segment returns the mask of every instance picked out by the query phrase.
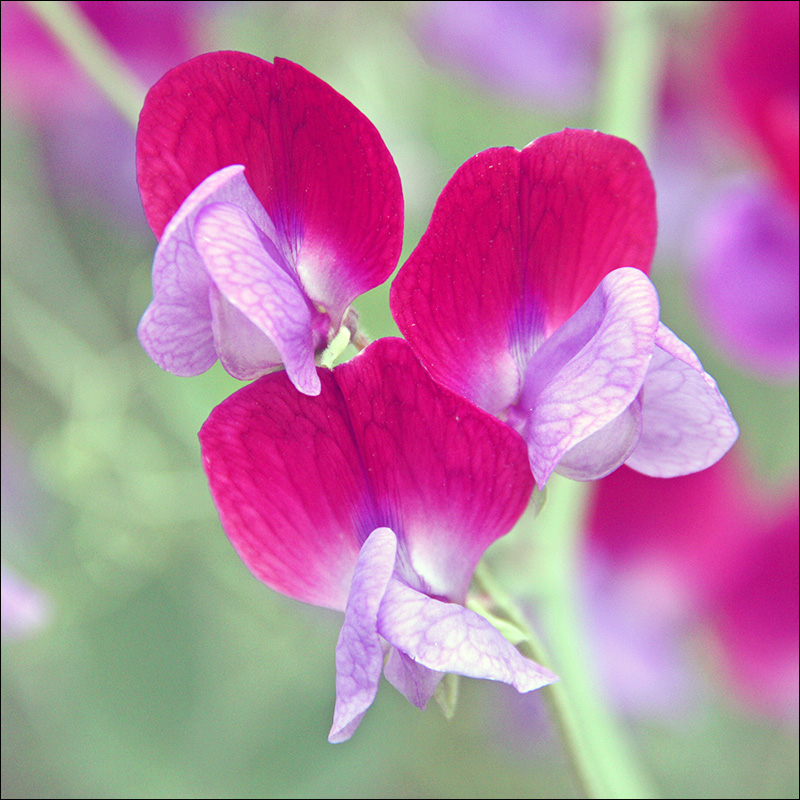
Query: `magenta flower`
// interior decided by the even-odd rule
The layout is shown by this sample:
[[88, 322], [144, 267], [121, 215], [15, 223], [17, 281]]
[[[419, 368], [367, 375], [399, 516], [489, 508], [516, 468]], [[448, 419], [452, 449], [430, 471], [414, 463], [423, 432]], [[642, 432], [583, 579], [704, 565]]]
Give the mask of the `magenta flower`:
[[557, 680], [554, 675], [525, 658], [484, 618], [462, 606], [472, 574], [485, 549], [511, 528], [524, 509], [533, 488], [523, 440], [509, 428], [466, 401], [441, 389], [430, 379], [402, 340], [382, 339], [349, 362], [331, 370], [318, 370], [321, 394], [311, 398], [297, 392], [284, 374], [269, 375], [235, 393], [214, 410], [199, 435], [212, 494], [228, 537], [253, 574], [274, 589], [297, 600], [346, 612], [336, 651], [337, 697], [330, 742], [349, 739], [376, 695], [385, 652], [390, 652], [383, 674], [412, 703], [423, 709], [445, 672], [499, 680], [524, 693]]
[[715, 6], [715, 39], [712, 50], [715, 56], [712, 79], [705, 73], [702, 87], [708, 95], [707, 100], [712, 110], [717, 110], [728, 101], [731, 113], [725, 121], [725, 136], [745, 132], [750, 133], [750, 143], [756, 144], [769, 161], [776, 177], [797, 205], [800, 168], [800, 133], [798, 129], [800, 48], [800, 8], [797, 3], [780, 0], [745, 0], [741, 2], [727, 2]]
[[137, 147], [139, 185], [148, 221], [160, 241], [153, 266], [154, 299], [139, 325], [139, 337], [147, 353], [163, 368], [178, 375], [196, 375], [208, 369], [218, 358], [233, 377], [251, 379], [284, 365], [294, 386], [308, 395], [321, 391], [314, 360], [344, 324], [353, 325], [347, 310], [355, 297], [388, 279], [399, 257], [402, 235], [402, 194], [397, 169], [377, 130], [353, 105], [318, 78], [292, 62], [277, 58], [273, 64], [243, 53], [221, 52], [202, 55], [169, 71], [149, 92], [140, 118]]
[[698, 243], [693, 289], [702, 313], [702, 321], [721, 349], [738, 364], [774, 380], [796, 379], [798, 367], [798, 162], [800, 147], [798, 125], [799, 64], [798, 4], [787, 2], [732, 2], [715, 5], [712, 60], [696, 79], [698, 86], [694, 96], [704, 102], [709, 115], [715, 115], [725, 140], [738, 146], [737, 158], [757, 156], [762, 173], [719, 186], [697, 218]]
[[[597, 629], [598, 662], [607, 667], [606, 680], [627, 703], [631, 698], [631, 686], [650, 684], [650, 699], [638, 694], [650, 709], [655, 696], [674, 709], [680, 672], [676, 662], [676, 633], [685, 639], [688, 630], [702, 626], [716, 632], [719, 644], [713, 650], [738, 696], [758, 710], [779, 716], [796, 714], [798, 694], [798, 506], [796, 483], [783, 497], [771, 498], [768, 506], [752, 493], [752, 481], [731, 454], [706, 471], [668, 481], [659, 481], [624, 468], [596, 484], [587, 524], [588, 552], [593, 566], [603, 566], [604, 586], [592, 599], [593, 629]], [[625, 615], [639, 624], [623, 632], [618, 623]], [[609, 610], [614, 614], [611, 631], [606, 629]]]
[[726, 402], [692, 350], [660, 322], [657, 292], [646, 274], [655, 247], [656, 219], [654, 186], [641, 152], [624, 140], [592, 131], [568, 130], [537, 139], [521, 151], [509, 147], [488, 150], [473, 157], [458, 170], [439, 196], [429, 227], [392, 285], [391, 308], [399, 327], [435, 380], [509, 423], [526, 438], [533, 477], [542, 487], [554, 470], [574, 479], [587, 480], [605, 476], [624, 462], [649, 476], [668, 477], [701, 470], [721, 458], [739, 434]]

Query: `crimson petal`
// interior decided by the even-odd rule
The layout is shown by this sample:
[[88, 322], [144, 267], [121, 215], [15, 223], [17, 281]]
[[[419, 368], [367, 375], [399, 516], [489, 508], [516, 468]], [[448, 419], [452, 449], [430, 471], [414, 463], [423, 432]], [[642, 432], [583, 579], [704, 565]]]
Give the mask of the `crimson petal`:
[[272, 588], [302, 601], [344, 610], [360, 547], [374, 529], [387, 526], [399, 537], [398, 572], [418, 589], [449, 600], [463, 601], [475, 566], [488, 545], [509, 531], [527, 504], [533, 485], [525, 443], [516, 432], [475, 406], [435, 385], [404, 341], [384, 338], [333, 371], [317, 369], [322, 389], [316, 398], [298, 394], [284, 372], [265, 376], [231, 396], [214, 410], [200, 432], [205, 467], [225, 531], [251, 571]]
[[605, 275], [622, 266], [648, 271], [655, 245], [656, 228], [655, 197], [652, 179], [641, 152], [624, 140], [594, 131], [567, 130], [537, 139], [520, 152], [510, 147], [488, 150], [473, 157], [460, 168], [441, 193], [426, 233], [392, 284], [391, 307], [398, 326], [436, 380], [498, 415], [516, 399], [532, 352], [589, 297]]
[[375, 342], [362, 354], [334, 371], [351, 413], [353, 431], [367, 471], [382, 524], [394, 530], [400, 542], [399, 563], [404, 556], [410, 560], [411, 573], [402, 573], [408, 581], [424, 581], [416, 589], [462, 603], [475, 567], [489, 544], [509, 531], [528, 503], [533, 484], [524, 441], [516, 432], [472, 404], [436, 385], [418, 362], [409, 346], [403, 340], [387, 338]]
[[276, 58], [274, 64], [244, 53], [220, 52], [201, 55], [169, 71], [148, 93], [140, 118], [137, 140], [138, 181], [147, 218], [157, 237], [191, 191], [209, 175], [231, 164], [244, 164], [252, 188], [276, 226], [280, 245], [312, 298], [339, 316], [356, 296], [388, 279], [400, 255], [403, 216], [401, 187], [397, 169], [377, 130], [352, 104], [316, 76], [290, 61]]
[[364, 503], [368, 492], [359, 454], [352, 435], [349, 414], [332, 372], [318, 369], [322, 392], [312, 398], [296, 391], [285, 372], [269, 374], [236, 392], [213, 410], [200, 432], [204, 466], [224, 530], [244, 562], [256, 577], [283, 594], [311, 604], [344, 610], [360, 546], [372, 528]]

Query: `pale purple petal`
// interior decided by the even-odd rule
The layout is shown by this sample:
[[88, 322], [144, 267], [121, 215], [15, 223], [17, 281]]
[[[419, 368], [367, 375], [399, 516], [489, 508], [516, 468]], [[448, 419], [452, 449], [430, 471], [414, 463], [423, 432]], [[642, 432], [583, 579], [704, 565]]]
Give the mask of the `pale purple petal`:
[[384, 674], [388, 681], [414, 705], [422, 710], [426, 708], [427, 704], [444, 676], [444, 673], [432, 670], [415, 662], [404, 653], [392, 647], [384, 669]]
[[216, 353], [221, 362], [229, 373], [238, 379], [245, 380], [256, 378], [281, 366], [282, 360], [280, 352], [270, 338], [226, 298], [212, 281], [209, 288], [209, 299], [212, 316], [211, 326]]
[[738, 437], [738, 427], [715, 381], [706, 373], [694, 352], [663, 324], [659, 324], [654, 352], [643, 388], [643, 430], [639, 443], [626, 463], [635, 470], [654, 477], [674, 477], [703, 470], [718, 461], [730, 448]]
[[527, 692], [555, 682], [558, 678], [546, 669], [527, 659], [484, 618], [460, 605], [436, 600], [409, 587], [396, 579], [391, 579], [387, 587], [378, 614], [378, 631], [384, 638], [418, 664], [436, 671], [459, 674], [469, 677], [496, 680], [509, 684], [520, 692]]
[[[304, 394], [319, 395], [320, 385], [315, 369], [311, 306], [303, 290], [273, 243], [263, 237], [251, 218], [238, 206], [228, 203], [214, 203], [205, 206], [197, 215], [194, 227], [195, 244], [211, 278], [223, 296], [275, 344], [292, 382]], [[240, 327], [218, 324], [220, 339], [214, 343], [225, 368], [232, 376], [242, 379], [254, 378], [273, 368], [274, 364], [245, 363], [236, 354], [238, 342], [234, 340], [220, 341], [236, 335]]]
[[361, 549], [353, 576], [344, 619], [336, 649], [336, 702], [333, 725], [328, 738], [331, 743], [339, 743], [351, 737], [376, 696], [383, 662], [383, 648], [378, 632], [377, 623], [380, 603], [394, 570], [398, 540], [389, 528], [378, 528], [370, 534]]
[[[519, 405], [515, 412], [519, 414], [516, 423], [513, 415], [508, 418], [511, 423], [519, 426], [527, 442], [531, 468], [538, 486], [543, 486], [566, 452], [618, 417], [635, 399], [642, 385], [652, 353], [659, 314], [658, 298], [652, 283], [642, 271], [634, 268], [621, 268], [608, 274], [583, 306], [555, 331], [531, 359]], [[615, 452], [605, 452], [599, 460], [603, 467], [624, 457], [630, 442], [623, 437]], [[572, 462], [571, 469], [589, 473], [592, 463], [581, 466]], [[615, 444], [607, 438], [603, 445]]]
[[242, 208], [269, 237], [274, 227], [246, 181], [242, 165], [231, 165], [209, 176], [184, 201], [167, 226], [156, 252], [153, 267], [153, 300], [139, 323], [138, 333], [141, 344], [150, 357], [162, 368], [174, 374], [185, 376], [197, 375], [209, 369], [217, 358], [211, 327], [211, 309], [209, 303], [209, 277], [194, 244], [194, 224], [196, 216], [205, 205], [214, 202], [231, 202]]
[[600, 429], [577, 444], [564, 454], [555, 471], [569, 478], [582, 481], [595, 480], [606, 476], [623, 464], [637, 446], [642, 430], [642, 413], [640, 395], [617, 417]]

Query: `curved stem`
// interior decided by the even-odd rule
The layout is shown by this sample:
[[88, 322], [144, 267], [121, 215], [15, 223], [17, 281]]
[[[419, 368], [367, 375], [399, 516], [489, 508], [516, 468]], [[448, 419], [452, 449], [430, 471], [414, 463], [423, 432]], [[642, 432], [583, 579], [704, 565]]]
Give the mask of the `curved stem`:
[[[586, 747], [579, 729], [579, 718], [572, 705], [569, 694], [563, 682], [559, 681], [540, 690], [551, 712], [551, 718], [565, 747], [575, 782], [587, 797], [597, 797], [594, 788], [596, 781], [590, 752]], [[473, 577], [491, 599], [496, 609], [502, 612], [525, 635], [525, 639], [517, 645], [519, 650], [530, 659], [543, 666], [552, 665], [553, 661], [543, 643], [509, 595], [503, 591], [491, 575], [485, 563], [481, 561]]]
[[73, 3], [35, 0], [27, 0], [23, 3], [37, 18], [126, 120], [136, 127], [140, 110], [144, 102], [145, 90], [137, 78]]
[[548, 504], [537, 518], [537, 530], [535, 542], [537, 615], [541, 621], [543, 637], [548, 641], [549, 653], [517, 604], [490, 576], [485, 566], [480, 566], [475, 576], [492, 600], [493, 608], [525, 633], [528, 639], [520, 646], [531, 659], [553, 670], [561, 678], [559, 682], [540, 690], [548, 703], [579, 784], [590, 798], [648, 798], [656, 795], [640, 771], [623, 728], [616, 719], [605, 698], [601, 684], [593, 669], [593, 660], [583, 636], [582, 616], [579, 607], [579, 540], [587, 486], [554, 476], [548, 483]]

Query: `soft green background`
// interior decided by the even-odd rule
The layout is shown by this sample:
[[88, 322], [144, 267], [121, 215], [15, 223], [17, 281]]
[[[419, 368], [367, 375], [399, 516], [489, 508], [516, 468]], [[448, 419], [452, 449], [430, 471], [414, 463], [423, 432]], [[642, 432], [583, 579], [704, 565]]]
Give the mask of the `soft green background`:
[[[217, 366], [199, 378], [182, 379], [160, 372], [139, 348], [134, 329], [150, 298], [150, 263], [155, 242], [146, 227], [131, 235], [109, 220], [59, 207], [48, 190], [34, 134], [17, 116], [3, 112], [3, 408], [4, 468], [14, 472], [17, 488], [4, 515], [4, 559], [50, 596], [54, 611], [52, 623], [33, 638], [3, 643], [3, 797], [206, 797], [575, 796], [560, 744], [551, 731], [541, 701], [486, 682], [463, 681], [456, 717], [448, 723], [435, 707], [421, 714], [385, 683], [356, 736], [344, 746], [326, 744], [334, 697], [334, 651], [340, 616], [294, 603], [260, 585], [237, 558], [221, 531], [200, 466], [196, 432], [213, 406], [239, 386]], [[426, 61], [414, 41], [413, 22], [419, 3], [224, 3], [205, 16], [204, 49], [241, 49], [269, 59], [277, 55], [302, 63], [355, 103], [379, 128], [401, 171], [407, 206], [405, 256], [418, 242], [441, 186], [465, 159], [486, 147], [524, 144], [561, 127], [596, 127], [602, 109], [561, 115], [504, 100]], [[788, 726], [749, 716], [732, 701], [702, 652], [694, 660], [700, 699], [695, 707], [655, 718], [625, 720], [635, 752], [664, 796], [797, 796], [797, 735]], [[765, 494], [795, 472], [797, 437], [797, 386], [770, 386], [734, 368], [715, 352], [692, 315], [679, 264], [662, 255], [654, 270], [668, 324], [693, 345], [718, 380], [743, 428], [741, 448], [759, 468]], [[388, 284], [357, 301], [364, 326], [373, 337], [397, 333], [388, 311]], [[684, 4], [687, 18], [704, 12], [703, 4]]]

